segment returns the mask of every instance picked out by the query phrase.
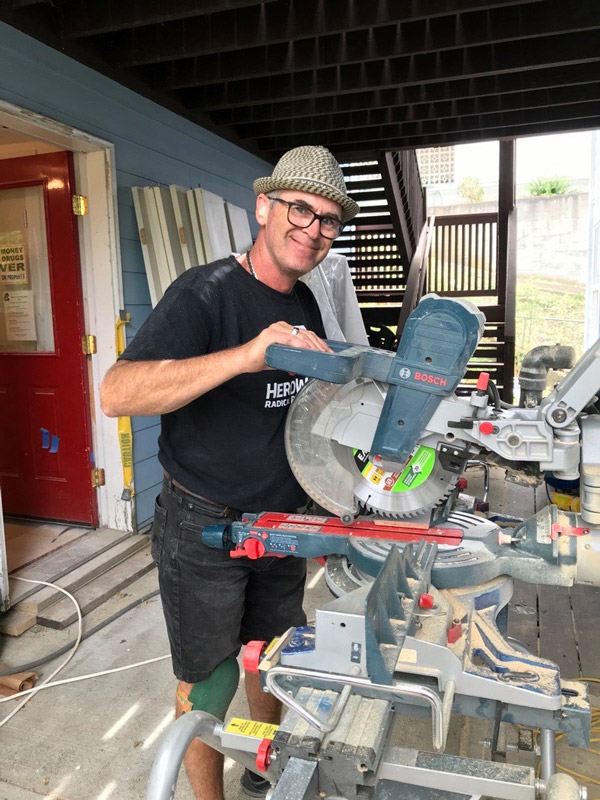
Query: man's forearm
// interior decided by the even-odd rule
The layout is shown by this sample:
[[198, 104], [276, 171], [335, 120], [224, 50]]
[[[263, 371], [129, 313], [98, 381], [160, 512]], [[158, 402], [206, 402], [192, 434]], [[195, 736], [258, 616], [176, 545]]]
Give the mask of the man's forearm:
[[148, 416], [167, 413], [182, 407], [198, 397], [245, 371], [244, 347], [240, 346], [219, 352], [188, 359], [153, 361], [120, 361], [111, 368], [106, 375], [101, 388], [101, 399], [103, 412], [111, 417], [126, 416]]

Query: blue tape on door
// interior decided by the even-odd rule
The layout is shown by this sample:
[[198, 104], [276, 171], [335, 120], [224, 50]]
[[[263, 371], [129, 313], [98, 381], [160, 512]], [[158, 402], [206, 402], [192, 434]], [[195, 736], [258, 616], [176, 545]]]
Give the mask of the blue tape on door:
[[59, 439], [56, 435], [52, 435], [52, 440], [51, 445], [49, 451], [51, 453], [55, 453], [58, 451], [59, 447]]
[[41, 445], [43, 449], [48, 449], [50, 445], [50, 435], [48, 430], [42, 427], [40, 429], [42, 436], [42, 445]]

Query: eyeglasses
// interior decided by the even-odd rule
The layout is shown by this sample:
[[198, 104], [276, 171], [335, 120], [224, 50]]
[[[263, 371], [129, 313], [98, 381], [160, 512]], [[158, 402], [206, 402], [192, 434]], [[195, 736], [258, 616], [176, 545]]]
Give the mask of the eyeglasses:
[[277, 202], [288, 206], [287, 217], [289, 222], [293, 225], [300, 228], [308, 228], [313, 223], [315, 219], [319, 220], [319, 227], [320, 233], [323, 237], [331, 240], [339, 236], [344, 227], [343, 223], [334, 217], [317, 214], [307, 207], [296, 203], [289, 202], [279, 198], [269, 197], [270, 202]]

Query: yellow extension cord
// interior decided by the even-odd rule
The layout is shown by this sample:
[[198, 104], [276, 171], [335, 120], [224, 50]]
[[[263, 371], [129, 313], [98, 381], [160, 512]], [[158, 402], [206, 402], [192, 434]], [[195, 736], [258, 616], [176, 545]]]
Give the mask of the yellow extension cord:
[[[584, 782], [600, 786], [600, 780], [595, 779], [572, 770], [556, 762], [557, 769], [570, 775]], [[600, 708], [592, 706], [591, 725], [591, 734], [600, 734]], [[570, 679], [578, 682], [595, 683], [600, 683], [600, 678], [584, 678]], [[561, 740], [565, 738], [566, 734], [562, 732], [556, 735], [555, 739], [557, 743]], [[592, 748], [586, 748], [586, 751], [600, 756], [600, 750], [596, 750]], [[599, 738], [590, 738], [590, 744], [600, 742], [600, 735]], [[540, 766], [538, 764], [537, 773], [539, 777]], [[536, 730], [536, 739], [538, 733]]]

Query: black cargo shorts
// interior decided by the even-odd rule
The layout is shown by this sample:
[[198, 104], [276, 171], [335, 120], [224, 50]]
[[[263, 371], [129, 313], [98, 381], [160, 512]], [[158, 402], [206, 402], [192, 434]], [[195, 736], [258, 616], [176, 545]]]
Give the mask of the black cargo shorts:
[[304, 625], [307, 620], [302, 608], [306, 569], [306, 560], [293, 557], [281, 558], [269, 557], [253, 560], [247, 558], [231, 559], [228, 551], [211, 549], [202, 543], [201, 532], [206, 525], [228, 523], [240, 518], [239, 512], [190, 494], [165, 477], [161, 493], [156, 501], [154, 520], [151, 533], [152, 554], [158, 568], [160, 591], [172, 656], [174, 674], [179, 680], [192, 683], [203, 680], [227, 657], [238, 655], [241, 645], [251, 640], [270, 640], [292, 626]]

